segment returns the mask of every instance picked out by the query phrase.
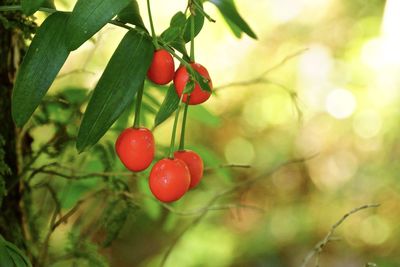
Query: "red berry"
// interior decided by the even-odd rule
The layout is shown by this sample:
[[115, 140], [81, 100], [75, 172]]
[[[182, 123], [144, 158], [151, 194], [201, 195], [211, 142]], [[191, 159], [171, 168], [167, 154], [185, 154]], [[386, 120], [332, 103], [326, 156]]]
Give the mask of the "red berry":
[[127, 169], [136, 172], [144, 170], [150, 165], [153, 160], [155, 151], [155, 144], [153, 135], [151, 131], [145, 128], [127, 128], [120, 134], [115, 144], [115, 148], [118, 156]]
[[191, 189], [197, 186], [201, 179], [203, 175], [204, 166], [203, 162], [201, 158], [198, 154], [193, 151], [189, 150], [183, 150], [181, 151], [177, 151], [174, 153], [174, 157], [181, 160], [185, 162], [189, 169], [191, 177], [191, 182], [189, 188], [190, 189]]
[[174, 73], [175, 69], [174, 61], [172, 57], [168, 51], [162, 49], [155, 51], [150, 68], [148, 69], [147, 76], [152, 82], [156, 84], [163, 85], [167, 84], [172, 81], [174, 77]]
[[[178, 68], [175, 74], [174, 81], [175, 88], [177, 93], [180, 98], [189, 79], [189, 74], [186, 67], [182, 66]], [[194, 105], [200, 104], [206, 101], [211, 96], [211, 92], [206, 91], [202, 90], [197, 82], [193, 91], [192, 91], [189, 104]], [[209, 85], [212, 89], [212, 84], [210, 76], [207, 70], [201, 65], [197, 63], [192, 63], [191, 65], [193, 69], [199, 73], [200, 75], [209, 80]], [[183, 100], [186, 104], [187, 100], [187, 93], [183, 96]]]
[[190, 183], [190, 174], [189, 170], [187, 166], [182, 160], [178, 159], [172, 159], [166, 158], [157, 162], [153, 167], [150, 174], [149, 183], [150, 189], [154, 196], [159, 200], [163, 202], [172, 202], [177, 200], [181, 198], [187, 191], [189, 187]]

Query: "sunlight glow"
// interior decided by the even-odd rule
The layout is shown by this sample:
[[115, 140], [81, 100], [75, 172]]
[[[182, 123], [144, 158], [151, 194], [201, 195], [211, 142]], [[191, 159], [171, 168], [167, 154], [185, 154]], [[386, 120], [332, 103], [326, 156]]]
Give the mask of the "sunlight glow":
[[228, 162], [244, 164], [249, 164], [253, 161], [255, 156], [255, 152], [253, 144], [247, 140], [243, 138], [238, 137], [231, 140], [227, 145], [225, 149], [225, 156]]
[[387, 0], [384, 13], [382, 27], [382, 35], [378, 38], [372, 39], [365, 44], [362, 49], [361, 57], [362, 61], [372, 68], [378, 71], [382, 71], [382, 67], [389, 66], [393, 66], [400, 67], [400, 50], [398, 49], [400, 46], [400, 33], [399, 35], [398, 30], [400, 23], [400, 17], [398, 13], [400, 9], [400, 1], [396, 0]]
[[379, 245], [383, 243], [389, 238], [391, 231], [390, 227], [387, 222], [386, 220], [385, 220], [381, 217], [377, 215], [372, 215], [367, 218], [361, 223], [360, 228], [360, 236], [362, 240], [366, 243], [373, 245]]
[[344, 119], [350, 117], [356, 109], [356, 101], [354, 95], [348, 90], [339, 88], [334, 90], [330, 92], [326, 99], [326, 111], [332, 116], [338, 119]]
[[374, 110], [365, 110], [355, 115], [353, 123], [353, 127], [356, 134], [361, 137], [366, 139], [374, 137], [379, 134], [380, 131], [382, 127], [382, 120], [380, 114]]

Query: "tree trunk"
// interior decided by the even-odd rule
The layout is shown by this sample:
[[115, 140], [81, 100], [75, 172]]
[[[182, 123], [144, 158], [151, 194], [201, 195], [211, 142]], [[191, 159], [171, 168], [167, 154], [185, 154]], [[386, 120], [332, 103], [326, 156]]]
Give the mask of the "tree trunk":
[[[17, 130], [11, 116], [11, 99], [13, 84], [15, 78], [15, 74], [24, 50], [23, 35], [23, 30], [17, 28], [19, 27], [23, 28], [25, 18], [19, 13], [15, 12], [2, 12], [0, 16], [0, 153], [0, 180], [6, 189], [6, 196], [0, 201], [1, 205], [0, 210], [0, 234], [7, 240], [13, 243], [21, 249], [26, 251], [23, 232], [23, 220], [21, 206], [22, 191], [20, 185], [18, 173], [18, 159], [16, 146], [17, 142]], [[0, 0], [0, 5], [5, 5], [16, 4], [16, 0]], [[0, 199], [2, 198], [2, 194], [0, 194]]]

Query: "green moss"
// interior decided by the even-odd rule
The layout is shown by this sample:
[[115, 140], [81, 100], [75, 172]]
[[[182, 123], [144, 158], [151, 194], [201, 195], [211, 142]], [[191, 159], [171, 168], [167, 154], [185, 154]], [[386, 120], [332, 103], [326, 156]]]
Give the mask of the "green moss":
[[7, 192], [6, 193], [5, 180], [5, 176], [11, 174], [11, 171], [9, 167], [6, 163], [4, 159], [5, 157], [5, 152], [3, 148], [4, 144], [5, 146], [5, 141], [3, 137], [0, 134], [0, 206], [1, 206], [3, 198], [5, 197]]

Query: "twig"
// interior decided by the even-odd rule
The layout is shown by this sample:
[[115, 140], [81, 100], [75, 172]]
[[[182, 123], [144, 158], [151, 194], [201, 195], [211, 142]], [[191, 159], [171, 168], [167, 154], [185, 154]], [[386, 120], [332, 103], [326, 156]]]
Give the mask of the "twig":
[[[112, 176], [119, 176], [130, 177], [135, 175], [134, 173], [130, 172], [98, 172], [86, 173], [76, 174], [74, 169], [68, 167], [62, 166], [56, 162], [51, 162], [53, 163], [46, 164], [38, 168], [29, 168], [32, 172], [30, 176], [28, 177], [27, 181], [29, 182], [33, 179], [35, 175], [40, 173], [59, 176], [60, 177], [71, 180], [81, 180], [95, 178], [106, 178]], [[68, 170], [72, 173], [68, 174], [57, 171], [51, 170], [46, 169], [50, 167], [56, 167], [54, 166]]]
[[169, 211], [177, 215], [182, 216], [191, 216], [200, 214], [205, 211], [215, 211], [228, 210], [234, 208], [243, 208], [260, 212], [264, 212], [266, 211], [262, 208], [257, 206], [244, 204], [230, 204], [217, 206], [207, 207], [200, 208], [195, 210], [182, 212], [175, 209], [171, 206], [163, 203], [162, 206]]
[[55, 229], [62, 223], [65, 223], [79, 208], [83, 203], [94, 197], [100, 193], [104, 192], [107, 189], [101, 189], [97, 191], [96, 191], [82, 199], [77, 202], [67, 213], [62, 216], [57, 220], [56, 219], [57, 215], [59, 212], [60, 207], [55, 206], [55, 210], [52, 217], [49, 229], [44, 240], [42, 247], [42, 249], [39, 254], [39, 258], [38, 262], [39, 262], [38, 266], [45, 266], [45, 264], [47, 257], [50, 238]]
[[39, 184], [34, 187], [38, 188], [42, 187], [48, 190], [52, 199], [53, 199], [55, 206], [56, 209], [58, 213], [57, 215], [61, 217], [62, 217], [61, 210], [61, 205], [59, 199], [58, 201], [56, 190], [47, 182], [46, 182]]
[[67, 179], [74, 180], [81, 180], [95, 178], [104, 178], [112, 176], [119, 176], [130, 177], [135, 175], [131, 172], [97, 172], [82, 174], [67, 174], [56, 171], [50, 170], [36, 170], [36, 173], [41, 173], [45, 174], [54, 175]]
[[35, 175], [43, 171], [47, 168], [53, 166], [58, 166], [58, 163], [54, 162], [53, 162], [43, 165], [40, 167], [36, 169], [31, 169], [32, 171], [29, 177], [26, 179], [28, 183], [33, 179]]
[[270, 80], [264, 78], [266, 75], [274, 71], [282, 66], [288, 61], [298, 56], [308, 50], [308, 48], [304, 48], [302, 49], [297, 51], [287, 56], [278, 63], [275, 65], [271, 67], [259, 75], [255, 78], [252, 79], [239, 82], [234, 82], [219, 86], [213, 88], [214, 92], [215, 91], [231, 87], [246, 85], [261, 83], [269, 83], [273, 84], [278, 85], [281, 87], [283, 86]]
[[306, 267], [310, 260], [315, 256], [316, 256], [317, 267], [319, 266], [319, 256], [322, 252], [325, 246], [332, 240], [332, 236], [337, 228], [350, 216], [362, 210], [372, 208], [376, 208], [380, 206], [380, 204], [370, 204], [368, 205], [364, 205], [354, 209], [347, 213], [338, 221], [330, 228], [330, 230], [324, 238], [314, 246], [314, 247], [308, 254], [303, 261], [301, 267]]
[[[180, 216], [189, 216], [198, 215], [205, 211], [217, 211], [226, 210], [234, 208], [243, 208], [252, 210], [260, 212], [264, 212], [266, 211], [262, 208], [257, 206], [245, 204], [231, 204], [215, 206], [206, 206], [196, 209], [188, 211], [180, 211], [176, 209], [172, 206], [168, 204], [156, 201], [164, 208], [174, 214]], [[128, 192], [121, 192], [122, 195], [127, 198], [131, 200], [136, 205], [138, 205], [136, 199], [138, 199], [138, 197], [136, 197], [130, 193]], [[142, 195], [139, 197], [149, 197], [151, 196], [146, 195]]]
[[265, 78], [265, 76], [274, 71], [282, 66], [288, 61], [298, 56], [304, 52], [308, 50], [308, 48], [306, 48], [289, 55], [282, 60], [278, 63], [265, 71], [256, 77], [255, 78], [243, 81], [233, 82], [219, 86], [213, 88], [214, 92], [217, 92], [223, 89], [226, 89], [231, 87], [244, 86], [260, 84], [269, 84], [274, 85], [286, 91], [289, 95], [291, 99], [298, 117], [298, 122], [302, 122], [303, 118], [303, 114], [300, 107], [297, 93], [293, 90], [282, 84], [273, 80]]
[[160, 267], [165, 266], [169, 256], [176, 245], [184, 235], [187, 231], [196, 226], [207, 214], [210, 209], [218, 200], [224, 196], [228, 195], [243, 187], [248, 186], [255, 182], [264, 178], [270, 176], [281, 168], [288, 165], [303, 162], [311, 158], [294, 159], [284, 162], [277, 165], [265, 173], [254, 178], [239, 183], [232, 187], [221, 192], [217, 194], [208, 201], [204, 208], [200, 209], [200, 213], [198, 217], [193, 220], [172, 242], [172, 243], [168, 248], [164, 255], [160, 264]]
[[[50, 226], [54, 224], [58, 214], [62, 217], [61, 214], [61, 205], [57, 198], [55, 191], [51, 186], [49, 183], [44, 183], [40, 186], [42, 186], [48, 189], [54, 201], [55, 205], [53, 214], [51, 218], [50, 225]], [[50, 228], [44, 240], [42, 249], [39, 255], [38, 260], [38, 265], [40, 266], [44, 266], [48, 253], [48, 245], [53, 229]]]
[[29, 169], [36, 161], [52, 144], [56, 142], [58, 138], [56, 136], [52, 138], [47, 142], [47, 143], [40, 147], [40, 148], [27, 164], [24, 166], [20, 174], [19, 175], [20, 178], [24, 176]]
[[204, 169], [204, 172], [209, 172], [213, 171], [217, 169], [226, 168], [240, 168], [247, 169], [251, 168], [251, 165], [243, 164], [220, 164], [219, 166], [207, 168]]
[[[214, 23], [217, 21], [214, 19], [209, 15], [205, 12], [201, 5], [196, 2], [198, 1], [191, 1], [197, 8], [202, 15], [209, 21]], [[192, 8], [193, 10], [195, 9], [193, 8]], [[194, 14], [194, 12], [191, 13]]]

